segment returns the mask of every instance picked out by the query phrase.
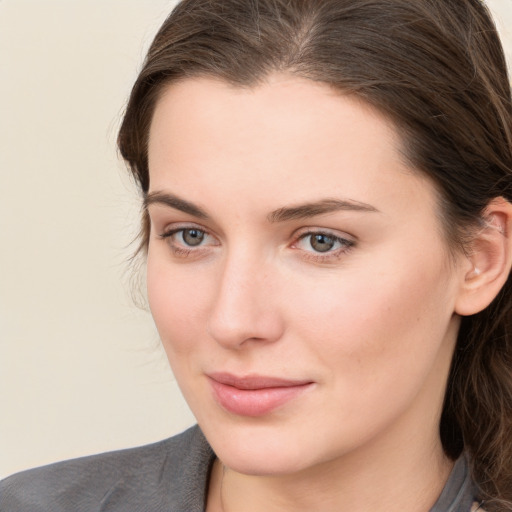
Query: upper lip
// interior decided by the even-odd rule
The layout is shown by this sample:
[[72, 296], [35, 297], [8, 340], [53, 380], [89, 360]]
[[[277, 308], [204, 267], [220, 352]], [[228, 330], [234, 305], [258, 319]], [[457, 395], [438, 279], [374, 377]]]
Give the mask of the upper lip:
[[313, 383], [311, 382], [313, 381], [305, 379], [295, 380], [253, 374], [244, 376], [237, 376], [232, 374], [220, 372], [208, 373], [208, 377], [217, 382], [226, 385], [234, 387], [241, 390], [253, 390], [269, 388], [286, 387], [300, 386]]

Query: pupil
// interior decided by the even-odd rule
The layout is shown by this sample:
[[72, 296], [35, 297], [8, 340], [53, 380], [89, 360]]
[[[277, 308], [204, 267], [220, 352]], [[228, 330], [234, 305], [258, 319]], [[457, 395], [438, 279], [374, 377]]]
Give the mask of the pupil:
[[311, 242], [311, 245], [315, 251], [320, 252], [326, 252], [332, 249], [335, 243], [334, 238], [326, 235], [319, 234], [317, 235], [313, 235]]
[[185, 243], [190, 246], [196, 246], [200, 244], [204, 238], [204, 233], [201, 231], [193, 229], [189, 229], [184, 231], [182, 236]]

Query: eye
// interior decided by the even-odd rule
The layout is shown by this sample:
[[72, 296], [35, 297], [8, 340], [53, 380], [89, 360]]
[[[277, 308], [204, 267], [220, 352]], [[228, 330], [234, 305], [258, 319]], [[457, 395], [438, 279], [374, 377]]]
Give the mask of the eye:
[[354, 246], [355, 242], [349, 239], [337, 236], [331, 233], [319, 231], [312, 232], [310, 231], [300, 235], [294, 245], [294, 247], [306, 252], [312, 257], [323, 259], [334, 256], [338, 256], [344, 253]]
[[312, 234], [308, 235], [309, 241], [310, 246], [317, 252], [327, 252], [333, 249], [337, 241], [335, 237], [321, 233], [316, 234]]
[[198, 255], [198, 252], [203, 252], [203, 248], [205, 249], [210, 246], [218, 245], [218, 241], [210, 234], [204, 230], [194, 227], [171, 227], [159, 236], [167, 242], [175, 256], [184, 257], [194, 254]]
[[186, 246], [187, 245], [193, 247], [200, 245], [203, 241], [205, 237], [205, 233], [203, 231], [196, 229], [184, 229], [179, 232], [174, 234], [179, 235]]

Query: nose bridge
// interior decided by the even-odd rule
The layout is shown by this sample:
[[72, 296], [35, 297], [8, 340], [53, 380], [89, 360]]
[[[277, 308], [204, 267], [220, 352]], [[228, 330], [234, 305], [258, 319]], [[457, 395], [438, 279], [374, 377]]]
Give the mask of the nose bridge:
[[241, 347], [247, 340], [274, 341], [280, 337], [282, 330], [282, 324], [275, 299], [273, 281], [275, 270], [270, 262], [247, 247], [240, 247], [229, 252], [226, 256], [222, 270], [219, 274], [217, 285], [217, 290], [212, 307], [208, 327], [210, 335], [220, 344], [232, 348]]

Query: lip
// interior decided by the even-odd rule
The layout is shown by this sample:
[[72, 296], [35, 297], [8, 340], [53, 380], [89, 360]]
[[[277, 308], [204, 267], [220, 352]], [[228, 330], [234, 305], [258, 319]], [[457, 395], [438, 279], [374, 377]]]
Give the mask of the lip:
[[314, 382], [307, 380], [291, 380], [259, 375], [237, 376], [226, 373], [207, 374], [215, 398], [219, 405], [229, 412], [241, 416], [255, 417], [267, 414], [291, 401], [313, 386]]

